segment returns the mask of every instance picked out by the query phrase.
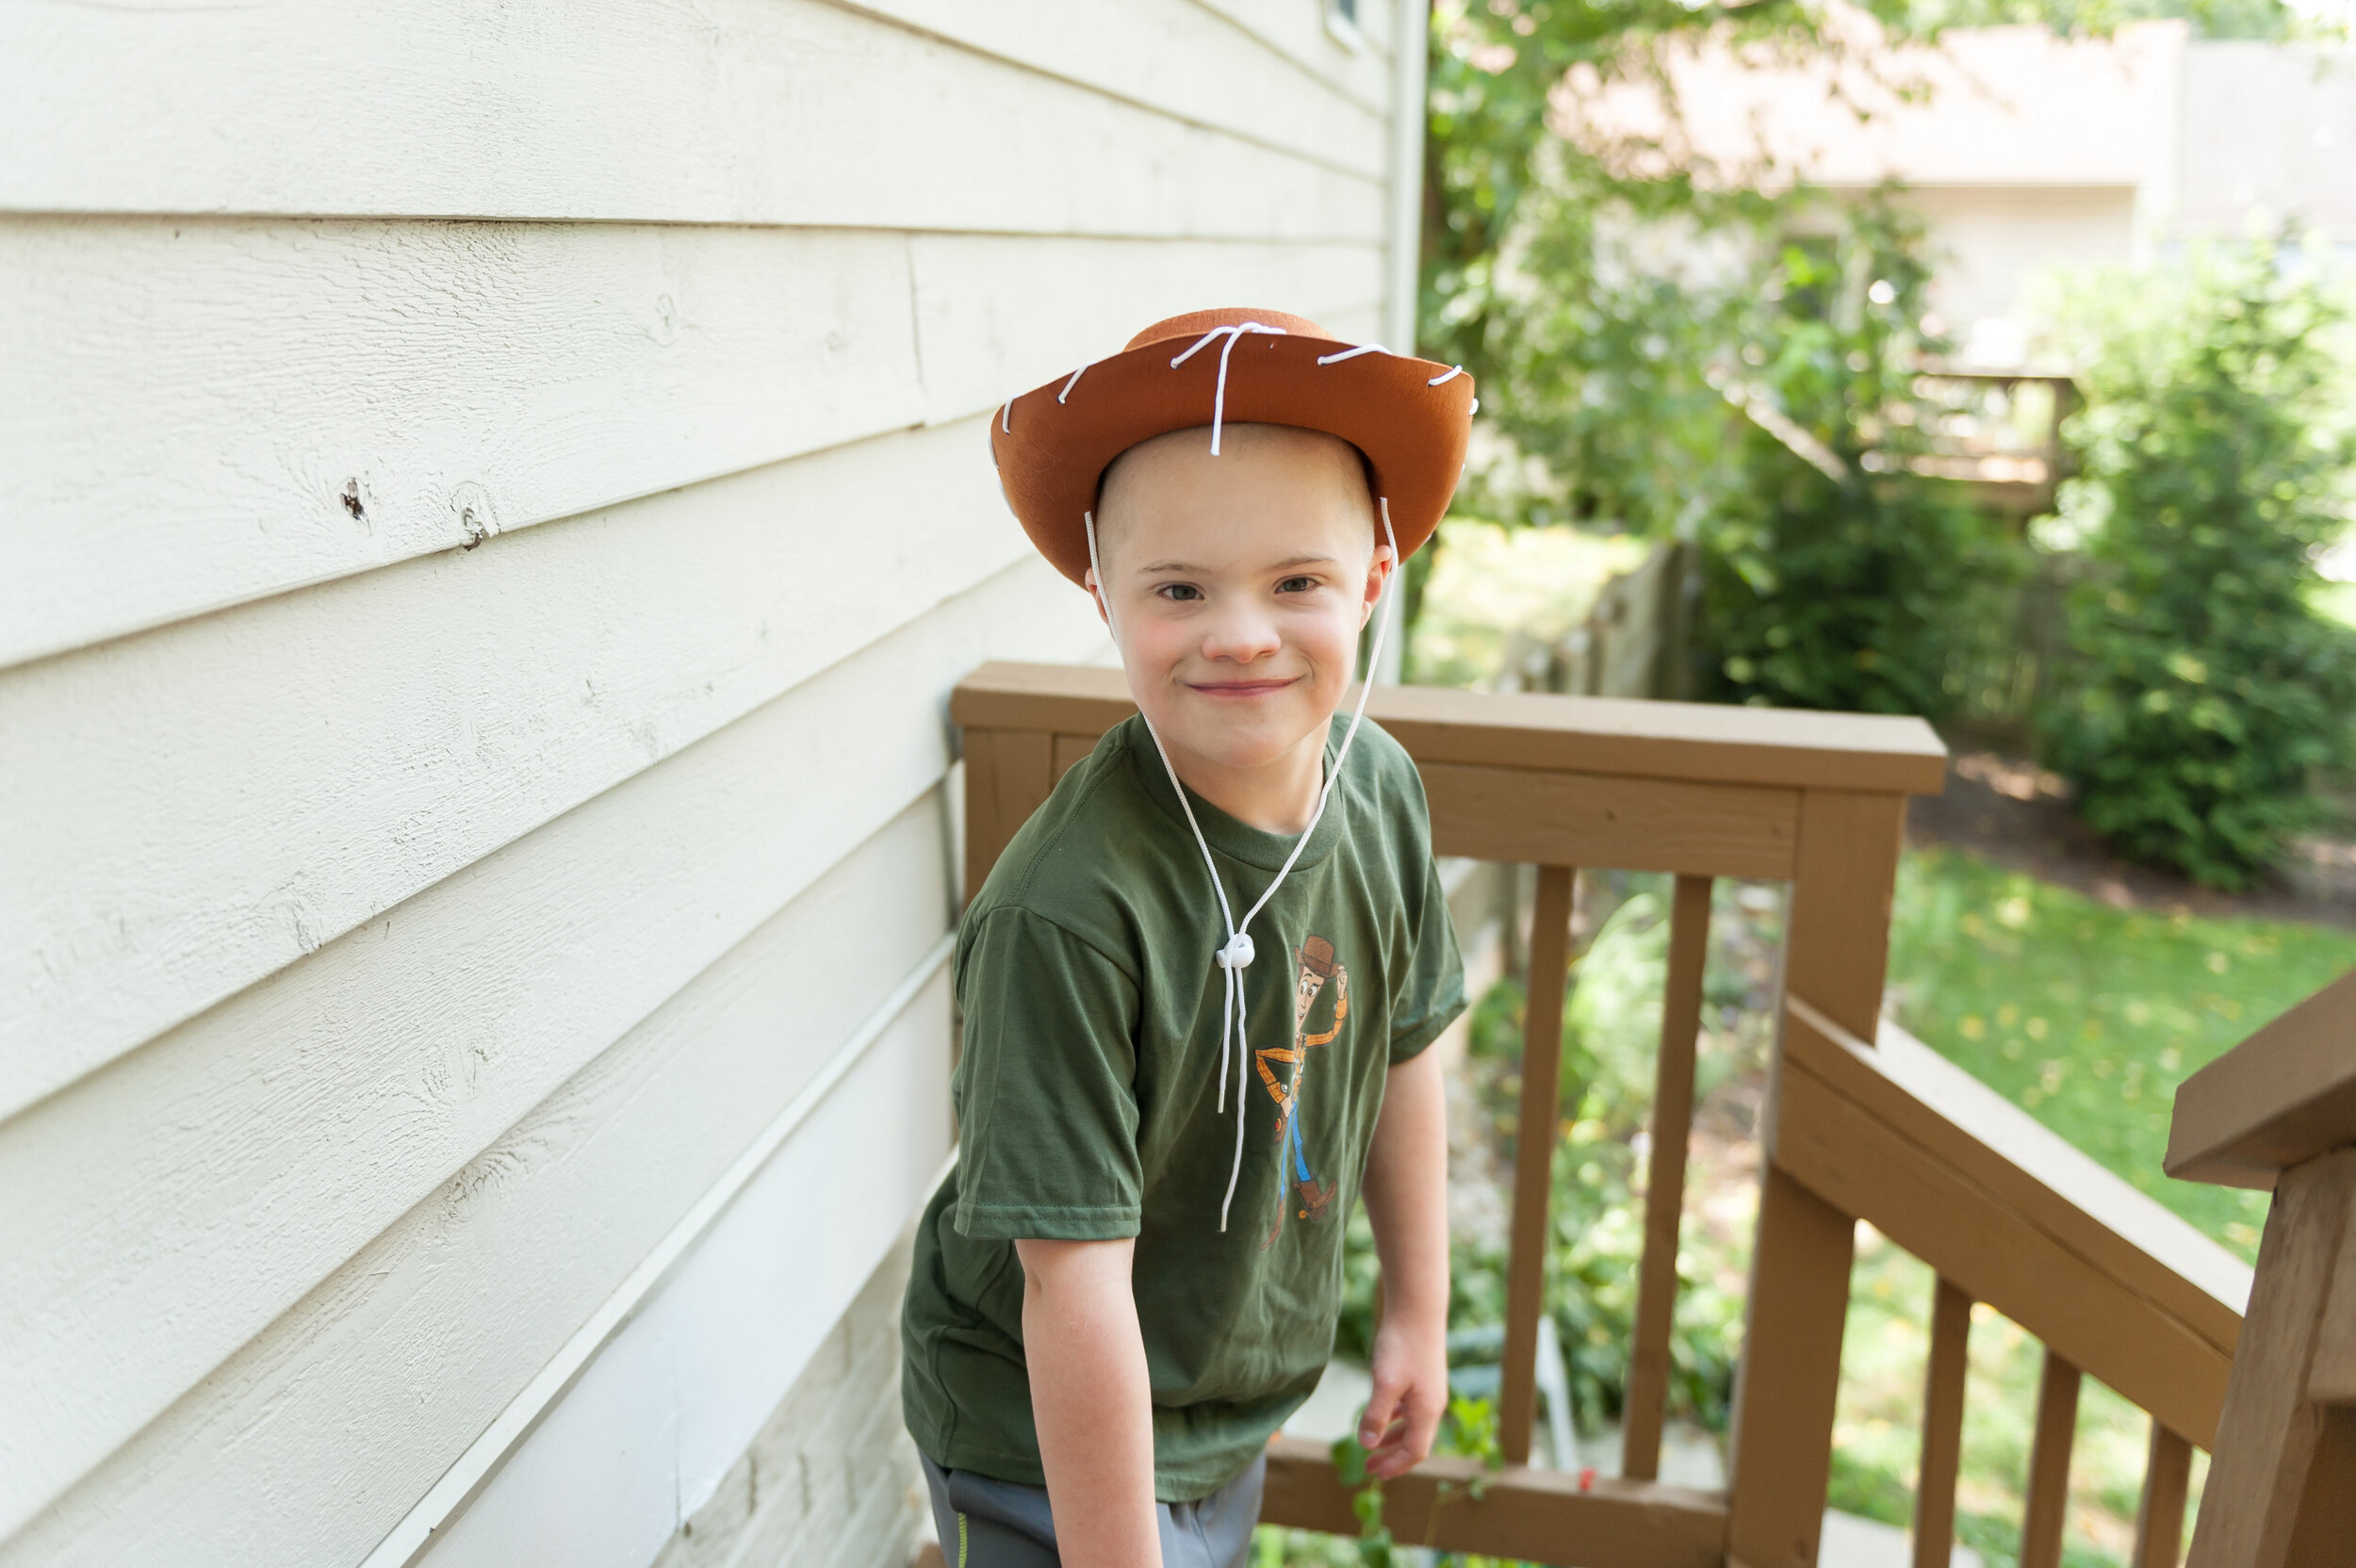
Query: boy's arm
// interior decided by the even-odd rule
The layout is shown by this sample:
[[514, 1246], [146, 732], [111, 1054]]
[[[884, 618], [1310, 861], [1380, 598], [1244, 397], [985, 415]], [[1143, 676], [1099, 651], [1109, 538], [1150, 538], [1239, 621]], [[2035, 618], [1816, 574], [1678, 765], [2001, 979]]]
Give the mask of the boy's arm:
[[1023, 1329], [1034, 1414], [1060, 1560], [1070, 1568], [1160, 1568], [1155, 1486], [1149, 1375], [1132, 1286], [1133, 1240], [1070, 1242], [1031, 1239], [1015, 1242], [1024, 1277]]
[[1387, 1479], [1427, 1457], [1448, 1400], [1446, 1337], [1449, 1290], [1447, 1202], [1447, 1153], [1445, 1087], [1437, 1052], [1428, 1048], [1390, 1070], [1369, 1152], [1363, 1193], [1378, 1252], [1383, 1287], [1383, 1311], [1372, 1352], [1372, 1389], [1358, 1439], [1368, 1449], [1368, 1473]]

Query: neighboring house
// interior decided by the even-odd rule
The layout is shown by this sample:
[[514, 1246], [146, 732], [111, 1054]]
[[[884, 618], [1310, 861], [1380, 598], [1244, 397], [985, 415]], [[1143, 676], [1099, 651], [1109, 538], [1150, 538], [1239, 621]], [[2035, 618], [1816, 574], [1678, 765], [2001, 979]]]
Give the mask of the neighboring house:
[[[2191, 40], [2183, 22], [2135, 24], [2108, 39], [2065, 41], [2029, 25], [1951, 31], [1938, 48], [1884, 49], [1868, 21], [1850, 12], [1852, 54], [1843, 66], [1793, 66], [1713, 53], [1683, 60], [1672, 73], [1692, 147], [1730, 172], [1772, 166], [1852, 199], [1890, 179], [1903, 182], [1942, 260], [1934, 297], [1966, 360], [2004, 368], [2020, 363], [2028, 345], [2031, 279], [2053, 268], [2136, 262], [2192, 237], [2241, 234], [2253, 223], [2299, 222], [2356, 259], [2356, 55], [2297, 46]], [[1660, 127], [1661, 114], [1646, 93], [1621, 89], [1582, 108], [1604, 126]]]
[[1279, 0], [757, 1], [68, 8], [0, 7], [0, 1565], [901, 1563], [920, 1495], [898, 1414], [896, 1311], [908, 1222], [951, 1152], [947, 940], [958, 902], [953, 683], [987, 658], [1100, 658], [1105, 643], [1084, 597], [1035, 557], [994, 490], [984, 433], [1001, 400], [1112, 348], [1151, 318], [1207, 302], [1266, 302], [1396, 344], [1411, 319], [1422, 58], [1417, 5]]

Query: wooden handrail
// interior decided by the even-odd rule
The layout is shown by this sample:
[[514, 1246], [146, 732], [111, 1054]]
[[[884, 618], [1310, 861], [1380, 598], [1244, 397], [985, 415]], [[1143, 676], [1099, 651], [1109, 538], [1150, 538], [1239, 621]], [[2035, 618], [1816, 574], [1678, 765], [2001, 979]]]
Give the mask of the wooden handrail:
[[2221, 1248], [1896, 1025], [1884, 1021], [1871, 1047], [1798, 996], [1788, 993], [1772, 1161], [1842, 1212], [1864, 1218], [1938, 1270], [1915, 1543], [1916, 1568], [1945, 1563], [1953, 1539], [1966, 1337], [1973, 1299], [1986, 1300], [2046, 1345], [2021, 1550], [2023, 1568], [2058, 1568], [2082, 1368], [2153, 1416], [2137, 1530], [2134, 1568], [2178, 1568], [2191, 1445], [2215, 1446], [2252, 1273]]
[[1838, 1208], [1867, 1220], [1974, 1299], [1989, 1303], [2061, 1356], [2201, 1446], [2211, 1446], [2252, 1276], [2245, 1264], [1892, 1022], [1881, 1025], [1877, 1046], [1867, 1046], [1796, 996], [1789, 996], [1774, 1160]]
[[[1532, 694], [1478, 693], [1441, 688], [1383, 685], [1368, 698], [1367, 712], [1423, 764], [1444, 762], [1731, 784], [1905, 794], [1940, 792], [1947, 753], [1933, 730], [1920, 719], [1880, 715], [1807, 712], [1722, 705]], [[1005, 662], [984, 664], [957, 687], [949, 714], [957, 725], [984, 728], [1041, 728], [1093, 737], [1136, 711], [1121, 671], [1105, 667]]]
[[2281, 1172], [2336, 1148], [2356, 1145], [2356, 971], [2352, 971], [2277, 1018], [2185, 1080], [2177, 1091], [2165, 1169], [2178, 1179], [2245, 1187], [2273, 1188]]

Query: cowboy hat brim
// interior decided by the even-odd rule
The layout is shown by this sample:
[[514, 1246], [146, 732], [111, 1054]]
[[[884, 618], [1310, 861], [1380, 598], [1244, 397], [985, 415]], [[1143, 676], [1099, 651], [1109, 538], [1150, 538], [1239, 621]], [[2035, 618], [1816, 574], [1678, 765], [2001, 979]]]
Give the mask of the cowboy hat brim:
[[1170, 432], [1223, 423], [1267, 423], [1320, 431], [1352, 444], [1368, 461], [1376, 495], [1386, 501], [1401, 562], [1428, 540], [1444, 514], [1461, 476], [1475, 399], [1472, 379], [1459, 368], [1339, 341], [1306, 319], [1273, 312], [1218, 309], [1174, 318], [1147, 328], [1121, 352], [1011, 400], [992, 419], [991, 446], [1005, 497], [1036, 547], [1065, 576], [1083, 585], [1089, 564], [1086, 527], [1105, 468], [1130, 447]]

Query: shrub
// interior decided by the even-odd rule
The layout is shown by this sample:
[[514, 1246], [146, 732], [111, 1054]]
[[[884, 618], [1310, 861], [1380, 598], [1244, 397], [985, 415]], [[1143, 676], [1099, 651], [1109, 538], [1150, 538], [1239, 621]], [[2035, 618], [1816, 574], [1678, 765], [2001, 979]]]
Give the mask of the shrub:
[[2288, 837], [2316, 817], [2310, 771], [2348, 759], [2356, 690], [2356, 639], [2309, 608], [2316, 554], [2347, 523], [2340, 512], [2355, 453], [2339, 400], [2345, 311], [2319, 279], [2288, 270], [2277, 242], [2258, 241], [2195, 253], [2184, 266], [2157, 277], [2097, 277], [2079, 288], [2067, 305], [2087, 407], [2065, 428], [2083, 476], [2070, 484], [2049, 540], [2082, 549], [2086, 569], [2067, 602], [2071, 658], [2037, 723], [2048, 763], [2074, 784], [2085, 819], [2129, 855], [2174, 865], [2206, 885], [2243, 888], [2278, 861]]

